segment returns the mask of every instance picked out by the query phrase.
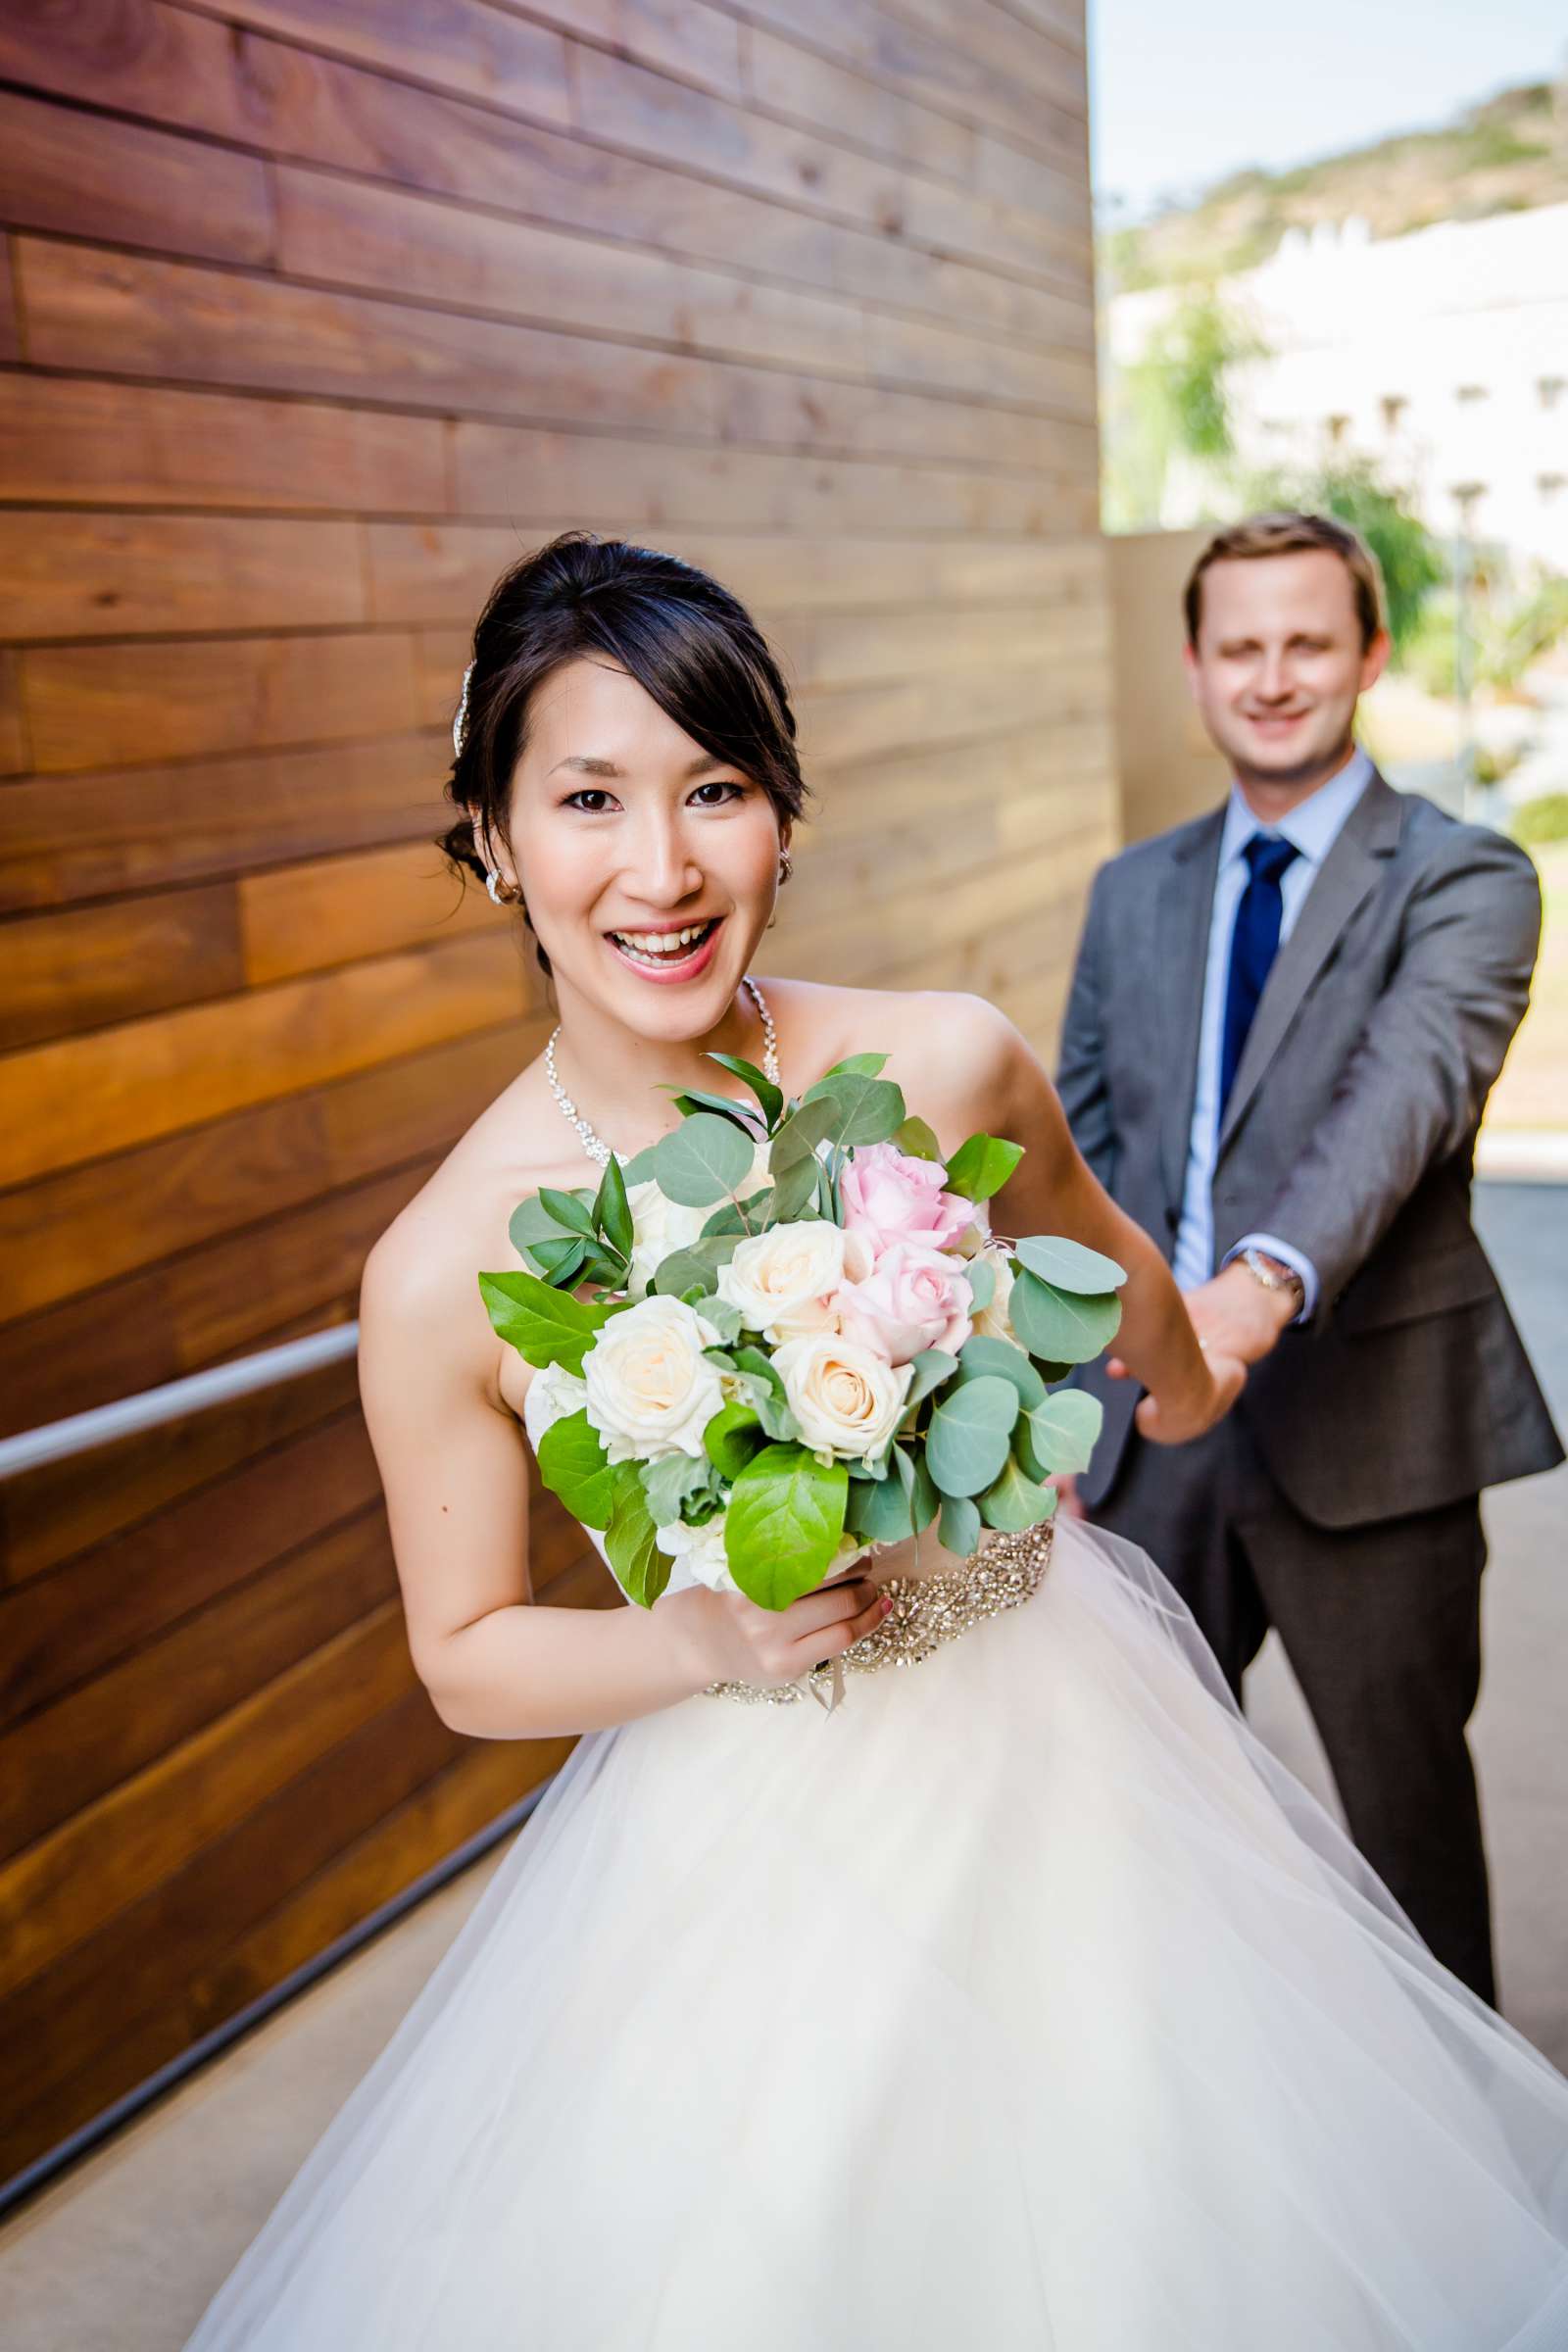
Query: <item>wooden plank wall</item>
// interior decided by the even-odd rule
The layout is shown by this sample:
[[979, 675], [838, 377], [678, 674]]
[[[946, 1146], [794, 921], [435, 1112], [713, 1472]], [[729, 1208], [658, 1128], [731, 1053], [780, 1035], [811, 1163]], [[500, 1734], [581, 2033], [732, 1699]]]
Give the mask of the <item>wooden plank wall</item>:
[[[507, 926], [444, 876], [429, 845], [466, 629], [497, 569], [561, 525], [623, 529], [708, 563], [754, 602], [792, 662], [820, 809], [769, 958], [848, 979], [978, 987], [1050, 1042], [1086, 875], [1113, 839], [1106, 608], [1099, 541], [1081, 0], [8, 0], [0, 10], [0, 1339], [7, 1429], [29, 1426], [352, 1314], [365, 1247], [542, 1035], [545, 1009]], [[410, 1677], [369, 1450], [345, 1367], [9, 1487], [0, 1601], [0, 2065], [9, 2092], [0, 2178], [41, 2151], [362, 1916], [551, 1767], [561, 1749], [470, 1747], [442, 1730]], [[569, 1528], [542, 1520], [539, 1586], [595, 1600]]]

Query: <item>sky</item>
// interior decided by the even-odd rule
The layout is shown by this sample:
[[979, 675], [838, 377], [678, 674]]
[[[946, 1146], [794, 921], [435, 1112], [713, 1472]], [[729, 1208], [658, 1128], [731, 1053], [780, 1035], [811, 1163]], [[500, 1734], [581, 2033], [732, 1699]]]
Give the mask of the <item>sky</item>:
[[1284, 169], [1397, 130], [1435, 126], [1470, 103], [1517, 81], [1549, 79], [1568, 70], [1568, 11], [1560, 0], [1308, 0], [1307, 6], [1284, 10], [1252, 0], [1090, 0], [1092, 126], [1097, 196], [1127, 199], [1130, 218], [1149, 211], [1166, 193], [1190, 192], [1251, 163]]

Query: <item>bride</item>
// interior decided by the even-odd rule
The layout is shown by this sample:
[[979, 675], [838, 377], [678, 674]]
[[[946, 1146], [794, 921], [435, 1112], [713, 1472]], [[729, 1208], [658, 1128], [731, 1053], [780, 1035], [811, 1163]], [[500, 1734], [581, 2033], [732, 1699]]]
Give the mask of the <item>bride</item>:
[[[499, 584], [477, 627], [450, 792], [464, 812], [445, 847], [524, 914], [561, 1007], [553, 1046], [493, 1102], [376, 1246], [364, 1277], [362, 1367], [418, 1673], [451, 1727], [493, 1740], [588, 1732], [413, 2011], [198, 2328], [190, 2352], [463, 2352], [985, 2347], [985, 2352], [1544, 2352], [1568, 2345], [1568, 2082], [1433, 1959], [1355, 1851], [1249, 1733], [1182, 1604], [1142, 1553], [1069, 1522], [1036, 1540], [1033, 1596], [955, 1611], [935, 1644], [884, 1641], [889, 1576], [935, 1578], [972, 1599], [977, 1570], [932, 1544], [875, 1554], [778, 1614], [679, 1579], [652, 1611], [526, 1606], [530, 1368], [492, 1333], [474, 1276], [515, 1263], [507, 1220], [525, 1193], [594, 1181], [593, 1160], [634, 1152], [677, 1123], [670, 1091], [720, 1085], [710, 1051], [747, 1055], [796, 1094], [846, 1054], [876, 1050], [946, 1149], [981, 1126], [1028, 1148], [995, 1213], [1001, 1230], [1068, 1232], [1129, 1268], [1120, 1342], [1147, 1435], [1175, 1444], [1206, 1429], [1235, 1398], [1242, 1367], [1204, 1360], [1163, 1260], [1088, 1175], [1036, 1056], [980, 1000], [746, 977], [784, 879], [804, 793], [784, 681], [750, 617], [718, 584], [668, 556], [572, 534], [524, 561]], [[840, 1705], [799, 1704], [808, 1671], [860, 1644]]]

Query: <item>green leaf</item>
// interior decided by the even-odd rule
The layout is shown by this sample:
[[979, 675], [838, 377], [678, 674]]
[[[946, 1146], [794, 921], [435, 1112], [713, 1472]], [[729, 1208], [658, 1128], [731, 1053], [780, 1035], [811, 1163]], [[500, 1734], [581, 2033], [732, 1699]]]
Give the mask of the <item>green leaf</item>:
[[709, 1206], [731, 1195], [750, 1172], [755, 1154], [755, 1139], [727, 1118], [700, 1112], [683, 1120], [680, 1126], [655, 1146], [655, 1172], [661, 1189], [670, 1200], [684, 1205]]
[[519, 1202], [509, 1222], [509, 1236], [514, 1248], [532, 1262], [538, 1250], [573, 1241], [581, 1237], [581, 1225], [564, 1225], [553, 1217], [538, 1194], [531, 1194]]
[[1011, 1382], [995, 1375], [983, 1375], [955, 1387], [934, 1410], [927, 1433], [926, 1463], [934, 1483], [945, 1495], [973, 1496], [996, 1481], [1007, 1456], [1011, 1433], [1020, 1409], [1019, 1394]]
[[717, 1332], [719, 1340], [726, 1348], [732, 1346], [739, 1340], [743, 1327], [741, 1309], [730, 1302], [710, 1294], [705, 1299], [701, 1310], [706, 1321]]
[[709, 1056], [751, 1089], [757, 1098], [770, 1131], [775, 1127], [783, 1110], [785, 1098], [780, 1088], [765, 1076], [756, 1065], [741, 1057], [711, 1052]]
[[1080, 1390], [1070, 1389], [1054, 1393], [1028, 1411], [1030, 1441], [1042, 1464], [1053, 1473], [1077, 1473], [1087, 1470], [1103, 1420], [1102, 1401]]
[[1017, 1272], [1008, 1299], [1008, 1317], [1014, 1331], [1031, 1354], [1056, 1364], [1089, 1361], [1101, 1354], [1116, 1332], [1121, 1318], [1121, 1301], [1115, 1292], [1100, 1296], [1082, 1296], [1065, 1293], [1027, 1270]]
[[1021, 1406], [1026, 1409], [1041, 1403], [1046, 1396], [1045, 1382], [1025, 1351], [1010, 1343], [977, 1334], [964, 1345], [959, 1357], [959, 1377], [966, 1382], [982, 1377], [996, 1376], [1010, 1381], [1017, 1391]]
[[1022, 1147], [1005, 1139], [996, 1138], [978, 1131], [963, 1142], [947, 1164], [946, 1190], [977, 1202], [990, 1199], [1006, 1183], [1024, 1154]]
[[673, 1102], [684, 1117], [706, 1113], [723, 1118], [736, 1124], [750, 1138], [754, 1148], [761, 1139], [756, 1111], [730, 1098], [701, 1090], [686, 1090], [673, 1094]]
[[1019, 1240], [1014, 1246], [1017, 1258], [1029, 1271], [1055, 1290], [1075, 1296], [1100, 1296], [1121, 1286], [1128, 1279], [1125, 1270], [1114, 1260], [1065, 1237], [1038, 1236]]
[[619, 1465], [623, 1475], [606, 1537], [606, 1551], [612, 1571], [630, 1599], [642, 1607], [651, 1607], [666, 1588], [674, 1562], [657, 1544], [655, 1522], [635, 1464]]
[[828, 1139], [838, 1115], [838, 1106], [830, 1100], [819, 1100], [797, 1107], [775, 1131], [769, 1151], [768, 1169], [776, 1182], [783, 1171], [802, 1161], [814, 1164], [818, 1145]]
[[706, 1220], [702, 1230], [703, 1237], [732, 1234], [738, 1238], [755, 1235], [761, 1230], [765, 1208], [770, 1197], [769, 1191], [764, 1189], [751, 1195], [744, 1200], [726, 1200]]
[[723, 1404], [705, 1426], [704, 1445], [708, 1457], [725, 1481], [733, 1484], [752, 1458], [767, 1441], [759, 1415], [751, 1406], [731, 1401]]
[[799, 1427], [789, 1406], [782, 1379], [767, 1356], [754, 1346], [736, 1349], [735, 1362], [738, 1371], [748, 1378], [755, 1407], [769, 1438], [779, 1442], [799, 1441]]
[[[876, 1078], [888, 1062], [889, 1054], [867, 1052], [847, 1056], [831, 1066], [817, 1083], [846, 1074]], [[808, 1100], [816, 1090], [812, 1088], [808, 1090]]]
[[944, 1547], [956, 1555], [966, 1558], [977, 1549], [981, 1530], [980, 1510], [974, 1501], [965, 1497], [946, 1497], [941, 1503], [939, 1537]]
[[765, 1223], [770, 1225], [788, 1222], [798, 1219], [816, 1195], [819, 1164], [814, 1157], [808, 1156], [792, 1163], [777, 1175], [765, 1208]]
[[[603, 1285], [617, 1290], [624, 1287], [628, 1270], [625, 1260], [608, 1255], [602, 1248], [586, 1255], [580, 1271], [582, 1281]], [[555, 1279], [559, 1287], [561, 1280], [559, 1273]]]
[[656, 1270], [652, 1286], [655, 1293], [679, 1297], [694, 1285], [707, 1294], [716, 1289], [719, 1269], [733, 1253], [738, 1236], [719, 1236], [702, 1239], [684, 1249], [668, 1253]]
[[777, 1610], [820, 1585], [828, 1574], [843, 1533], [849, 1481], [844, 1463], [823, 1464], [801, 1445], [770, 1444], [758, 1452], [734, 1482], [725, 1521], [725, 1555], [738, 1588], [759, 1605]]
[[807, 1093], [803, 1108], [824, 1101], [834, 1106], [834, 1119], [823, 1140], [843, 1149], [867, 1146], [890, 1139], [907, 1116], [904, 1095], [896, 1084], [847, 1068], [818, 1080]]
[[898, 1474], [879, 1481], [851, 1478], [846, 1522], [849, 1532], [867, 1543], [890, 1544], [906, 1540], [929, 1526], [939, 1509], [940, 1498], [922, 1460], [911, 1462], [906, 1448], [895, 1446], [891, 1463]]
[[543, 1186], [538, 1197], [541, 1204], [560, 1226], [589, 1241], [597, 1239], [597, 1229], [591, 1208], [578, 1200], [574, 1194]]
[[525, 1251], [533, 1266], [552, 1287], [570, 1289], [585, 1268], [588, 1256], [588, 1244], [580, 1239], [564, 1236], [558, 1241], [533, 1243]]
[[626, 1186], [618, 1163], [612, 1153], [606, 1164], [593, 1212], [594, 1222], [623, 1261], [629, 1259], [634, 1244], [634, 1226], [627, 1199]]
[[713, 1484], [712, 1466], [706, 1458], [698, 1459], [684, 1453], [676, 1453], [637, 1466], [652, 1519], [661, 1527], [672, 1523], [683, 1515], [683, 1507], [692, 1496], [710, 1492]]
[[980, 1498], [980, 1513], [988, 1527], [1016, 1533], [1049, 1519], [1056, 1507], [1056, 1493], [1030, 1481], [1010, 1455], [999, 1478]]
[[656, 1146], [650, 1145], [628, 1159], [622, 1167], [623, 1180], [628, 1188], [654, 1179]]
[[989, 1259], [977, 1258], [966, 1263], [964, 1272], [971, 1294], [973, 1312], [980, 1313], [993, 1302], [996, 1286], [996, 1267]]
[[538, 1368], [557, 1362], [580, 1375], [585, 1352], [620, 1306], [580, 1300], [522, 1271], [497, 1273], [479, 1272], [478, 1282], [490, 1321], [499, 1336]]
[[939, 1161], [942, 1155], [939, 1142], [934, 1131], [924, 1119], [911, 1114], [904, 1120], [891, 1139], [897, 1148], [907, 1156], [926, 1160]]
[[568, 1512], [586, 1527], [601, 1531], [609, 1526], [618, 1487], [617, 1469], [610, 1464], [602, 1442], [583, 1408], [553, 1423], [540, 1441], [537, 1456], [542, 1482], [560, 1498]]
[[919, 1352], [911, 1359], [913, 1376], [906, 1397], [906, 1411], [913, 1407], [952, 1377], [959, 1369], [959, 1359], [940, 1349], [930, 1348]]

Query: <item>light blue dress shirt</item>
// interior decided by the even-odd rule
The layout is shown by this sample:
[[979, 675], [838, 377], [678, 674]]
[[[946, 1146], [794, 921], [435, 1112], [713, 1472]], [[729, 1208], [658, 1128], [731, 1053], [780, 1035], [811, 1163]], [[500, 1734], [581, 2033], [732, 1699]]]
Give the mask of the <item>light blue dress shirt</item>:
[[[1358, 747], [1346, 766], [1276, 825], [1263, 827], [1233, 781], [1221, 841], [1207, 952], [1197, 1077], [1180, 1220], [1173, 1255], [1173, 1272], [1180, 1288], [1194, 1289], [1211, 1277], [1214, 1247], [1212, 1185], [1217, 1152], [1222, 1031], [1233, 929], [1249, 872], [1242, 850], [1255, 832], [1278, 833], [1299, 852], [1282, 877], [1281, 946], [1290, 934], [1314, 880], [1341, 830], [1373, 775], [1372, 761]], [[1312, 1315], [1318, 1293], [1317, 1269], [1286, 1238], [1251, 1232], [1226, 1250], [1225, 1264], [1252, 1246], [1299, 1273], [1306, 1292], [1301, 1321]]]

